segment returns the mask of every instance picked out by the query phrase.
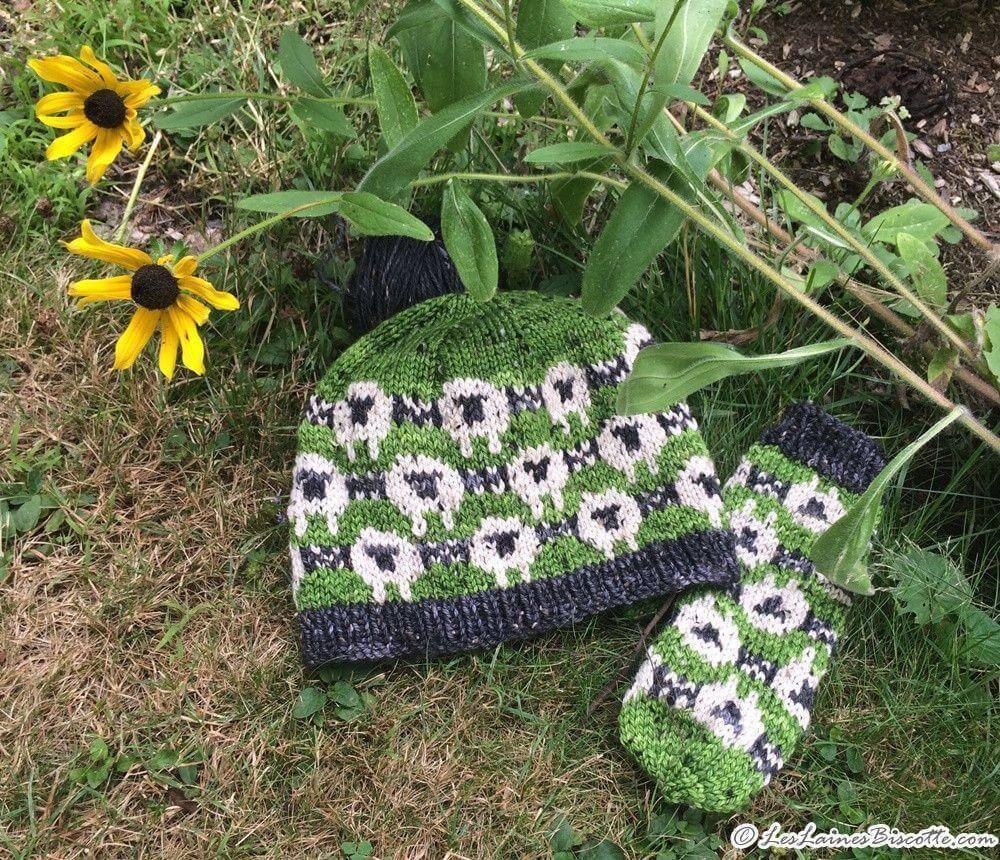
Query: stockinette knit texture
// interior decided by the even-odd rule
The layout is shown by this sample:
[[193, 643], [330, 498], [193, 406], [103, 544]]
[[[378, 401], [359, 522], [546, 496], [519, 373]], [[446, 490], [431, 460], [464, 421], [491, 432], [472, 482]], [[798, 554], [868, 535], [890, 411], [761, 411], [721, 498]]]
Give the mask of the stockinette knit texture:
[[808, 403], [791, 406], [776, 426], [763, 433], [760, 444], [753, 445], [723, 490], [726, 518], [734, 533], [742, 573], [738, 582], [724, 588], [696, 589], [680, 597], [671, 618], [650, 648], [620, 711], [620, 739], [657, 782], [666, 800], [724, 813], [743, 808], [783, 765], [808, 726], [814, 697], [843, 629], [850, 597], [816, 571], [809, 556], [816, 539], [854, 504], [885, 464], [881, 451], [871, 439]]
[[632, 602], [694, 586], [732, 582], [738, 574], [732, 535], [722, 528], [721, 488], [697, 425], [685, 404], [659, 414], [623, 417], [615, 413], [616, 390], [650, 335], [620, 314], [599, 321], [581, 312], [578, 301], [526, 291], [501, 292], [484, 304], [444, 286], [441, 292], [384, 320], [337, 358], [309, 400], [300, 429], [288, 514], [293, 587], [305, 664], [462, 652], [541, 633]]

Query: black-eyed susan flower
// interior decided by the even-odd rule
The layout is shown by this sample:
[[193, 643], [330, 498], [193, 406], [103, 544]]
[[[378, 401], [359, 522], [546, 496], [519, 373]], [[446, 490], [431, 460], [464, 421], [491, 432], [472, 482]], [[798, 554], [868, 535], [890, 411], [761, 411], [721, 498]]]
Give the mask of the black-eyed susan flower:
[[40, 121], [54, 128], [71, 130], [53, 141], [46, 150], [46, 158], [50, 160], [68, 157], [93, 140], [86, 168], [86, 179], [92, 184], [97, 182], [120, 152], [124, 142], [134, 153], [141, 145], [146, 135], [137, 117], [137, 110], [159, 93], [160, 89], [146, 80], [119, 80], [108, 65], [97, 58], [89, 45], [80, 49], [80, 60], [65, 55], [29, 60], [29, 65], [41, 79], [69, 87], [69, 91], [55, 92], [42, 97], [36, 104], [35, 111]]
[[198, 261], [192, 256], [185, 256], [175, 263], [173, 255], [161, 256], [155, 261], [143, 251], [106, 242], [97, 235], [85, 219], [81, 225], [81, 236], [65, 244], [71, 253], [113, 264], [127, 270], [128, 274], [97, 279], [76, 281], [69, 286], [69, 295], [77, 299], [79, 305], [116, 300], [130, 301], [137, 307], [131, 321], [116, 343], [114, 368], [122, 371], [133, 364], [156, 330], [160, 330], [159, 369], [168, 378], [173, 377], [179, 347], [184, 365], [199, 375], [204, 373], [204, 346], [197, 328], [209, 319], [210, 309], [199, 299], [220, 310], [236, 310], [240, 304], [233, 294], [217, 290], [207, 280], [194, 276]]

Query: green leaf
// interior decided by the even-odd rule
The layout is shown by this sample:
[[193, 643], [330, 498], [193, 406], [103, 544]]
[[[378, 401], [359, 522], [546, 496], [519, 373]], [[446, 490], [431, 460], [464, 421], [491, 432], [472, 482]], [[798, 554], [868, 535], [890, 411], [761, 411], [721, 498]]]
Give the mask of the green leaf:
[[578, 852], [578, 857], [582, 860], [625, 860], [625, 855], [619, 846], [607, 839], [597, 842], [593, 842], [583, 845]]
[[292, 190], [254, 195], [237, 201], [236, 206], [241, 209], [275, 214], [287, 212], [298, 207], [303, 207], [301, 212], [292, 213], [292, 217], [319, 217], [338, 211], [342, 194], [341, 192], [310, 191], [296, 191]]
[[328, 691], [328, 696], [339, 705], [349, 708], [354, 708], [359, 707], [363, 704], [361, 698], [353, 686], [346, 681], [337, 681]]
[[164, 747], [154, 754], [146, 763], [146, 767], [148, 771], [160, 771], [169, 769], [175, 767], [179, 759], [178, 753], [172, 748], [168, 747]]
[[812, 130], [825, 132], [830, 130], [830, 125], [817, 114], [813, 113], [807, 113], [802, 116], [799, 121], [799, 126]]
[[780, 81], [758, 66], [751, 62], [742, 58], [737, 59], [746, 77], [758, 88], [771, 95], [778, 96], [785, 96], [787, 91]]
[[320, 98], [330, 95], [310, 47], [294, 28], [289, 27], [283, 31], [279, 42], [278, 59], [284, 76], [294, 85], [310, 95]]
[[317, 713], [325, 706], [327, 699], [327, 693], [321, 688], [313, 686], [309, 686], [300, 690], [299, 696], [292, 710], [292, 717], [298, 719], [305, 719]]
[[827, 142], [830, 150], [833, 155], [843, 160], [851, 162], [856, 161], [856, 155], [841, 136], [834, 134], [829, 137]]
[[677, 101], [683, 101], [693, 103], [705, 107], [711, 106], [711, 102], [704, 94], [688, 84], [680, 83], [673, 83], [665, 85], [658, 85], [654, 86], [653, 91], [658, 94], [665, 97], [666, 102]]
[[410, 183], [429, 162], [434, 154], [476, 117], [496, 102], [523, 90], [531, 84], [523, 79], [519, 79], [467, 98], [423, 119], [401, 139], [397, 145], [373, 165], [358, 186], [358, 191], [369, 191], [385, 199], [390, 198]]
[[984, 349], [984, 357], [988, 368], [995, 378], [1000, 382], [1000, 308], [995, 304], [991, 304], [985, 313], [984, 322], [984, 331], [989, 344], [988, 348]]
[[336, 210], [354, 226], [357, 231], [364, 235], [396, 235], [405, 236], [424, 241], [432, 241], [435, 236], [428, 226], [398, 205], [385, 201], [373, 194], [366, 192], [344, 192], [341, 197]]
[[912, 614], [916, 622], [921, 625], [940, 622], [949, 616], [958, 616], [972, 601], [972, 589], [967, 579], [960, 569], [946, 557], [936, 553], [914, 547], [889, 558], [889, 573], [897, 580], [892, 590], [893, 598], [900, 612]]
[[947, 217], [931, 204], [912, 200], [907, 203], [883, 211], [867, 222], [862, 228], [862, 232], [865, 237], [889, 244], [894, 244], [899, 234], [904, 232], [921, 241], [931, 240], [949, 224]]
[[673, 85], [689, 85], [694, 78], [727, 6], [728, 0], [664, 0], [656, 5], [655, 36], [657, 40], [673, 16], [678, 3], [685, 3], [674, 19], [659, 51], [653, 74], [653, 79], [657, 89]]
[[990, 144], [987, 148], [987, 157], [990, 162], [996, 162], [1000, 161], [1000, 144]]
[[651, 0], [561, 0], [577, 20], [589, 27], [609, 27], [653, 20], [656, 12], [656, 3]]
[[[435, 113], [483, 91], [486, 84], [486, 60], [483, 46], [448, 13], [432, 0], [410, 0], [404, 9], [404, 14], [419, 16], [420, 26], [392, 30], [401, 47], [405, 64], [416, 82], [428, 107]], [[465, 136], [470, 122], [453, 129], [454, 147], [459, 149], [465, 146]]]
[[984, 611], [972, 606], [964, 613], [963, 622], [965, 634], [962, 644], [962, 657], [967, 661], [994, 668], [1000, 665], [1000, 624]]
[[381, 131], [387, 147], [391, 149], [410, 131], [417, 125], [419, 119], [416, 105], [411, 91], [403, 76], [386, 51], [374, 44], [370, 44], [368, 53], [369, 69], [374, 92]]
[[[576, 226], [580, 222], [587, 199], [596, 185], [596, 180], [585, 177], [573, 177], [565, 179], [556, 180], [549, 183], [549, 192], [554, 208], [565, 223], [572, 227]], [[611, 163], [608, 157], [579, 165], [579, 169], [600, 173]]]
[[640, 68], [644, 65], [646, 58], [642, 50], [635, 44], [612, 38], [588, 36], [571, 38], [541, 46], [526, 52], [525, 56], [534, 59], [550, 59], [565, 63], [616, 60], [633, 67]]
[[200, 127], [226, 118], [246, 103], [244, 98], [221, 93], [217, 96], [201, 98], [188, 102], [179, 103], [172, 111], [158, 114], [154, 117], [154, 123], [160, 129], [170, 131]]
[[14, 528], [17, 532], [28, 532], [35, 528], [39, 520], [42, 507], [42, 500], [40, 496], [36, 494], [31, 496], [20, 505], [11, 515]]
[[[559, 41], [569, 39], [575, 32], [575, 18], [560, 0], [520, 0], [518, 7], [515, 38], [523, 48], [532, 49]], [[533, 91], [520, 94], [515, 98], [515, 104], [519, 113], [526, 118], [537, 113], [546, 96], [542, 91]], [[541, 64], [551, 72], [556, 71], [565, 58], [557, 57]]]
[[528, 164], [566, 164], [590, 160], [606, 155], [608, 151], [606, 147], [595, 143], [574, 141], [553, 144], [532, 151], [523, 159]]
[[575, 834], [571, 825], [568, 820], [564, 815], [560, 814], [550, 840], [550, 845], [555, 852], [571, 852], [577, 841]]
[[749, 356], [726, 344], [709, 342], [681, 342], [657, 344], [640, 351], [630, 376], [618, 387], [617, 413], [625, 415], [663, 411], [703, 387], [730, 376], [790, 366], [839, 350], [852, 344], [852, 340], [841, 338], [796, 348], [777, 354]]
[[296, 117], [304, 124], [336, 135], [346, 139], [352, 139], [356, 137], [356, 131], [347, 118], [342, 108], [338, 105], [321, 101], [311, 98], [305, 97], [297, 100], [291, 104], [291, 108]]
[[926, 243], [907, 232], [901, 232], [896, 235], [896, 246], [906, 266], [918, 296], [933, 308], [941, 308], [947, 303], [947, 280], [944, 270], [935, 253]]
[[881, 500], [890, 482], [925, 444], [963, 414], [963, 407], [958, 407], [936, 423], [917, 439], [899, 452], [876, 477], [866, 491], [847, 513], [816, 539], [812, 553], [812, 559], [816, 569], [834, 583], [847, 590], [862, 593], [871, 593], [871, 583], [863, 561], [880, 514]]
[[[590, 253], [582, 284], [582, 299], [584, 311], [595, 316], [603, 316], [610, 312], [627, 294], [660, 252], [676, 237], [687, 216], [645, 185], [633, 183], [625, 190]], [[659, 180], [669, 182], [671, 172], [662, 165], [652, 170]]]
[[498, 281], [498, 262], [494, 236], [485, 216], [459, 183], [450, 181], [443, 197], [441, 217], [441, 231], [445, 246], [465, 287], [474, 300], [481, 302], [489, 300], [496, 292]]

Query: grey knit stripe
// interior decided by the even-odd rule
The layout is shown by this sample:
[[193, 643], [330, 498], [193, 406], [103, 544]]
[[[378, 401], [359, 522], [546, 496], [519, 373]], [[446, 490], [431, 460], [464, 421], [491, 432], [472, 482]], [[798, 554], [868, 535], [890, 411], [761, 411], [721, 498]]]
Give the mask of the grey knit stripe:
[[[414, 543], [425, 568], [433, 564], [446, 564], [468, 563], [474, 538], [462, 538], [435, 542]], [[299, 552], [305, 575], [319, 568], [352, 570], [350, 560], [352, 545], [324, 546], [309, 545], [292, 549]], [[581, 536], [578, 516], [574, 514], [557, 523], [522, 524], [522, 533], [533, 532], [540, 545], [550, 542], [562, 537], [574, 537], [584, 542]], [[670, 485], [632, 496], [644, 518], [654, 511], [662, 510], [681, 504], [675, 485]]]
[[[442, 427], [442, 417], [437, 401], [423, 401], [406, 395], [388, 394], [392, 407], [392, 416], [394, 424], [411, 423], [421, 426]], [[589, 390], [618, 385], [628, 374], [631, 368], [627, 356], [623, 353], [610, 359], [582, 368]], [[512, 415], [526, 411], [540, 411], [544, 406], [541, 384], [523, 386], [511, 386], [501, 389]], [[310, 424], [333, 427], [334, 404], [317, 395], [312, 395], [307, 404], [304, 417]], [[639, 344], [640, 349], [653, 343], [652, 339], [646, 339]]]

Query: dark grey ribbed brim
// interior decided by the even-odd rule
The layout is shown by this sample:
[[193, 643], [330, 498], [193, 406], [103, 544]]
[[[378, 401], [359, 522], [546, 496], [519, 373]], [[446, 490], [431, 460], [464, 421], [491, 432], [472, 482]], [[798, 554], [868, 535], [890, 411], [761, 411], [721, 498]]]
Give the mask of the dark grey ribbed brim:
[[378, 605], [366, 603], [306, 610], [299, 613], [302, 657], [306, 665], [313, 668], [332, 661], [371, 661], [409, 655], [433, 656], [487, 648], [509, 640], [524, 639], [578, 622], [596, 614], [652, 597], [676, 593], [696, 585], [725, 585], [735, 581], [739, 572], [734, 553], [734, 539], [728, 531], [709, 530], [654, 544], [631, 553], [563, 575], [450, 599], [426, 599], [414, 602], [393, 601]]

